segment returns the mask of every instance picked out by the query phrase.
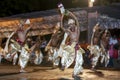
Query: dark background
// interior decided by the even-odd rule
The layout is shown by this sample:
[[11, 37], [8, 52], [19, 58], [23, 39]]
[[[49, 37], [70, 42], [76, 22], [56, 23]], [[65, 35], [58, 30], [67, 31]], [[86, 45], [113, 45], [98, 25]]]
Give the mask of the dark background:
[[[61, 2], [64, 4], [65, 8], [80, 7], [87, 7], [88, 5], [88, 0], [0, 0], [0, 17], [3, 17], [17, 14], [31, 12], [36, 11], [40, 11], [44, 10], [53, 9], [57, 8], [57, 4]], [[109, 5], [115, 2], [120, 2], [120, 0], [95, 0], [95, 1], [94, 5], [97, 6]]]

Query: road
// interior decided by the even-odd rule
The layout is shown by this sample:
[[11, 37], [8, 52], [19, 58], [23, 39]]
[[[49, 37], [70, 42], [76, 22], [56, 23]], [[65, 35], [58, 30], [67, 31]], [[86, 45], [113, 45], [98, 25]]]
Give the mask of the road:
[[66, 69], [65, 71], [61, 71], [59, 68], [53, 69], [52, 68], [52, 67], [36, 66], [32, 66], [28, 65], [26, 68], [27, 72], [25, 73], [19, 73], [19, 68], [21, 67], [17, 66], [10, 65], [6, 64], [8, 65], [4, 64], [0, 64], [0, 80], [120, 80], [120, 70], [112, 69], [107, 69], [103, 68], [102, 70], [102, 68], [98, 69], [95, 71], [93, 71], [89, 69], [85, 69], [83, 70], [83, 74], [81, 74], [77, 77], [76, 78], [72, 78], [71, 74], [72, 75], [73, 68]]

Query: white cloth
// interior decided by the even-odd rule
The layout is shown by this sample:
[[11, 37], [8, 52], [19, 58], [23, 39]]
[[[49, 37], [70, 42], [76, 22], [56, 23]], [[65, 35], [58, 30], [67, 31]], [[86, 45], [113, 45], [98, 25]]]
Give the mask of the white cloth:
[[60, 59], [57, 57], [59, 57], [58, 53], [58, 49], [53, 47], [50, 47], [48, 54], [48, 61], [52, 61], [53, 62], [53, 66], [58, 66], [59, 64]]
[[110, 51], [105, 52], [107, 51], [103, 52], [101, 52], [101, 63], [105, 62], [105, 66], [106, 68], [109, 62], [110, 57], [109, 52]]
[[36, 57], [36, 60], [35, 58], [34, 63], [38, 65], [41, 64], [42, 60], [43, 62], [43, 55], [41, 51], [40, 52], [39, 54], [35, 53]]
[[[83, 62], [83, 58], [82, 53], [83, 51], [79, 49], [79, 50], [76, 51], [76, 55], [75, 54], [75, 50], [73, 46], [72, 45], [71, 49], [68, 50], [70, 51], [66, 50], [63, 50], [63, 54], [61, 62], [63, 67], [64, 65], [66, 69], [67, 68], [71, 66], [70, 65], [74, 62], [75, 59], [75, 64], [73, 74], [76, 75], [78, 75], [81, 71], [82, 73], [83, 67], [82, 66]], [[68, 49], [69, 48], [71, 47], [68, 45]], [[75, 57], [75, 55], [76, 56], [76, 60]], [[73, 44], [74, 44], [74, 43], [73, 42]], [[73, 50], [73, 51], [72, 52], [72, 50]]]
[[64, 67], [65, 65], [65, 68], [67, 68], [73, 63], [75, 56], [75, 48], [74, 48], [76, 44], [75, 42], [70, 45], [65, 45], [63, 48], [62, 54], [62, 58], [61, 62]]
[[17, 65], [16, 64], [18, 58], [18, 54], [16, 53], [13, 58], [13, 65]]
[[81, 71], [82, 73], [83, 67], [82, 66], [84, 61], [83, 58], [82, 54], [78, 49], [75, 62], [74, 70], [73, 74], [74, 72], [74, 75], [78, 75]]
[[63, 53], [61, 61], [62, 66], [65, 66], [65, 68], [71, 67], [69, 66], [73, 63], [75, 56], [75, 54], [73, 53], [70, 54], [70, 53], [64, 50]]
[[68, 22], [68, 24], [74, 24], [76, 22], [72, 19], [69, 19]]
[[23, 68], [25, 68], [28, 62], [30, 54], [26, 51], [24, 47], [22, 47], [21, 53], [19, 57], [19, 65]]
[[12, 61], [12, 55], [13, 54], [9, 53], [5, 56], [5, 60], [6, 59], [10, 61]]
[[117, 39], [114, 39], [113, 42], [113, 44], [117, 44], [118, 43]]
[[58, 8], [60, 8], [61, 15], [62, 14], [66, 13], [65, 12], [65, 10], [63, 4], [62, 3], [58, 5]]
[[114, 45], [118, 43], [117, 39], [113, 39], [111, 36], [109, 43], [110, 45], [113, 44]]
[[94, 55], [92, 59], [92, 67], [94, 68], [97, 64], [99, 58], [101, 54], [99, 46], [95, 45], [92, 46], [88, 49], [90, 49], [90, 53], [93, 55]]
[[54, 52], [53, 48], [54, 49], [53, 47], [49, 47], [48, 54], [48, 61], [53, 61], [53, 56]]
[[97, 64], [99, 57], [99, 55], [95, 56], [92, 58], [92, 67], [94, 68]]
[[64, 50], [65, 44], [66, 38], [67, 40], [68, 34], [66, 32], [64, 35], [64, 38], [61, 43], [59, 50], [57, 52], [58, 56], [62, 57], [61, 58], [61, 64], [64, 65], [65, 65], [66, 59], [65, 61], [66, 57], [65, 59], [66, 56], [67, 58], [68, 52]]
[[54, 65], [58, 66], [59, 64], [60, 58], [59, 60], [58, 56], [59, 58], [58, 51], [57, 49], [54, 49], [53, 58], [53, 65]]
[[109, 62], [110, 56], [108, 52], [105, 54], [105, 66], [106, 68]]

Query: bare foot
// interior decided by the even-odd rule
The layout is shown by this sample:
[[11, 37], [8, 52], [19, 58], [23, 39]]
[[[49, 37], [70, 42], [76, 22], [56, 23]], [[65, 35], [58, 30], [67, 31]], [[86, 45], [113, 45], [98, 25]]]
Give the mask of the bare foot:
[[21, 71], [20, 69], [20, 73], [26, 73], [28, 71], [26, 71], [22, 69]]

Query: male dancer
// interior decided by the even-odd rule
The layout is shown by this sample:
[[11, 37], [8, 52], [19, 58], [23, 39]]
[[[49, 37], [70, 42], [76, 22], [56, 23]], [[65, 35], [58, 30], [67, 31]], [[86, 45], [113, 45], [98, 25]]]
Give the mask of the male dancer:
[[19, 44], [21, 47], [21, 52], [19, 58], [19, 64], [21, 68], [20, 72], [26, 72], [24, 69], [28, 61], [29, 57], [29, 52], [28, 54], [29, 50], [28, 52], [29, 48], [28, 50], [28, 46], [29, 45], [25, 44], [26, 36], [28, 32], [31, 28], [32, 27], [28, 27], [25, 31], [25, 29], [23, 29], [23, 27], [25, 23], [25, 21], [22, 21], [16, 32], [17, 36], [18, 36], [16, 40]]
[[[74, 71], [72, 76], [74, 77], [77, 76], [81, 71], [82, 73], [82, 68], [83, 60], [82, 53], [84, 53], [84, 50], [79, 46], [78, 41], [79, 43], [80, 30], [79, 23], [75, 15], [69, 11], [68, 10], [64, 10], [64, 8], [62, 4], [61, 3], [58, 7], [60, 8], [61, 14], [62, 15], [61, 18], [61, 27], [65, 32], [63, 42], [62, 40], [61, 46], [59, 51], [59, 55], [60, 53], [62, 58], [61, 62], [62, 66], [62, 70], [65, 70], [63, 69], [67, 68], [75, 61]], [[69, 36], [69, 40], [68, 42], [65, 38], [68, 38]], [[63, 22], [66, 20], [66, 22], [68, 22], [67, 24]], [[66, 24], [65, 26], [63, 25]]]

